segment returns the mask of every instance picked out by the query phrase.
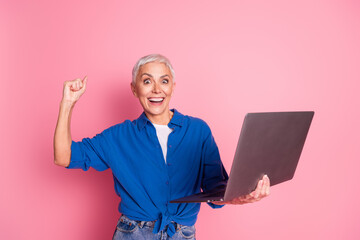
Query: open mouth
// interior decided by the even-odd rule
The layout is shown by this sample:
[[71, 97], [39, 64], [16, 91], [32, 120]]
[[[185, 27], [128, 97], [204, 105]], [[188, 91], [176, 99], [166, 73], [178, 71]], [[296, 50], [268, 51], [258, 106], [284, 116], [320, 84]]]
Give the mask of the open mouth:
[[148, 98], [148, 100], [152, 103], [162, 103], [164, 99], [163, 97], [155, 97], [157, 98], [154, 97], [152, 98]]

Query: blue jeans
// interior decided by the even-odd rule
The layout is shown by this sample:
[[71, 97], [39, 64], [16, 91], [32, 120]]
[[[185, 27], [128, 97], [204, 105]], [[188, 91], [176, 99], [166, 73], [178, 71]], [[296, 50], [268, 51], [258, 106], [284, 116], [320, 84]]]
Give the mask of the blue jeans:
[[185, 240], [183, 239], [191, 240], [195, 240], [195, 226], [187, 226], [175, 223], [176, 227], [176, 233], [171, 237], [168, 236], [167, 232], [167, 227], [161, 231], [155, 234], [152, 232], [156, 221], [138, 221], [132, 220], [128, 218], [124, 215], [122, 215], [119, 220], [115, 231], [113, 236], [113, 240], [169, 240], [167, 239], [176, 240]]

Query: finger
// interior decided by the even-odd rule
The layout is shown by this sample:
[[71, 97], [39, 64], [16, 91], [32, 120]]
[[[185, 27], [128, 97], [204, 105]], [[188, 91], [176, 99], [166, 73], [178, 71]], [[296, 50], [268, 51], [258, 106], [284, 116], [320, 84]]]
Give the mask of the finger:
[[243, 196], [239, 197], [234, 199], [234, 200], [236, 203], [237, 204], [242, 204], [247, 203], [247, 202], [249, 198], [246, 196]]
[[79, 89], [79, 84], [78, 79], [75, 83], [75, 90], [78, 91]]
[[87, 76], [85, 76], [82, 82], [84, 90], [86, 89], [87, 80]]
[[260, 180], [259, 180], [257, 184], [257, 186], [255, 190], [248, 195], [253, 198], [257, 198], [258, 194], [259, 196], [259, 192], [261, 189], [261, 187], [263, 183], [262, 182], [264, 181]]
[[256, 190], [254, 190], [254, 191], [247, 195], [247, 199], [254, 198], [256, 193]]
[[247, 201], [248, 200], [254, 199], [254, 195], [257, 193], [254, 191], [253, 192], [245, 196], [244, 199], [245, 200]]
[[266, 192], [267, 197], [269, 194], [270, 196], [270, 185], [271, 184], [267, 185]]
[[231, 200], [230, 203], [231, 204], [236, 205], [241, 204], [244, 202], [239, 198], [235, 198]]
[[270, 185], [270, 180], [268, 176], [266, 175], [265, 174], [264, 179], [266, 184], [269, 185]]
[[259, 196], [260, 195], [263, 184], [263, 180], [261, 180], [258, 182], [257, 189], [256, 187], [254, 198], [256, 198], [256, 200]]
[[251, 203], [258, 201], [257, 199], [253, 198], [251, 199], [247, 199], [245, 202], [244, 200], [242, 204]]
[[241, 196], [239, 197], [231, 199], [233, 200], [228, 201], [224, 202], [226, 201], [218, 202], [216, 201], [217, 204], [222, 204], [220, 205], [227, 204], [235, 204], [233, 205], [243, 204], [247, 202], [247, 200], [246, 196]]
[[269, 183], [267, 175], [264, 175], [263, 178], [263, 183], [260, 194], [262, 197], [266, 196], [266, 190]]
[[266, 196], [266, 192], [267, 186], [265, 181], [264, 180], [264, 184], [263, 184], [260, 192], [260, 196], [262, 197]]
[[74, 82], [70, 82], [70, 86], [69, 84], [71, 90], [74, 91], [76, 91], [76, 83]]
[[87, 77], [86, 75], [82, 80], [79, 81], [80, 85], [80, 88], [82, 88], [84, 84], [84, 81], [86, 81]]
[[268, 176], [266, 174], [266, 178], [265, 181], [266, 179], [265, 184], [266, 187], [265, 192], [266, 196], [270, 194], [270, 180]]
[[268, 186], [266, 190], [266, 195], [269, 196], [270, 194], [270, 186]]
[[73, 91], [76, 91], [77, 90], [77, 86], [76, 85], [77, 79], [76, 79], [72, 81], [70, 81], [70, 86]]
[[231, 204], [238, 205], [242, 204], [245, 202], [239, 199], [237, 199], [232, 201], [231, 200]]
[[265, 185], [268, 181], [268, 176], [265, 174], [262, 179]]
[[250, 198], [249, 199], [245, 199], [239, 202], [242, 202], [239, 204], [243, 204], [252, 203], [260, 200], [261, 199]]
[[87, 79], [86, 80], [87, 77], [84, 78], [84, 79], [80, 81], [80, 85], [81, 89], [80, 87], [80, 93], [83, 94], [84, 93], [86, 89], [86, 85]]

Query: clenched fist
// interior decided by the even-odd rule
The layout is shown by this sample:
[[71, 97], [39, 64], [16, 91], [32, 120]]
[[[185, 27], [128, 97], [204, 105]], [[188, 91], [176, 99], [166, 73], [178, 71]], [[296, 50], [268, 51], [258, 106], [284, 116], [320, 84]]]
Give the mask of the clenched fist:
[[64, 82], [63, 97], [63, 101], [73, 104], [76, 103], [85, 91], [86, 87], [87, 80], [87, 76], [85, 76], [83, 80], [79, 79], [80, 78], [73, 80]]

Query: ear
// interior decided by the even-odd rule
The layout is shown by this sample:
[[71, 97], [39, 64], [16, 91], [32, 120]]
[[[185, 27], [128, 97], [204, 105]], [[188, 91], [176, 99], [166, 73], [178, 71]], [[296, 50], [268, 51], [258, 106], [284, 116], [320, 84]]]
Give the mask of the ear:
[[131, 90], [134, 96], [137, 98], [138, 96], [136, 92], [135, 86], [131, 83], [133, 82], [130, 83]]

